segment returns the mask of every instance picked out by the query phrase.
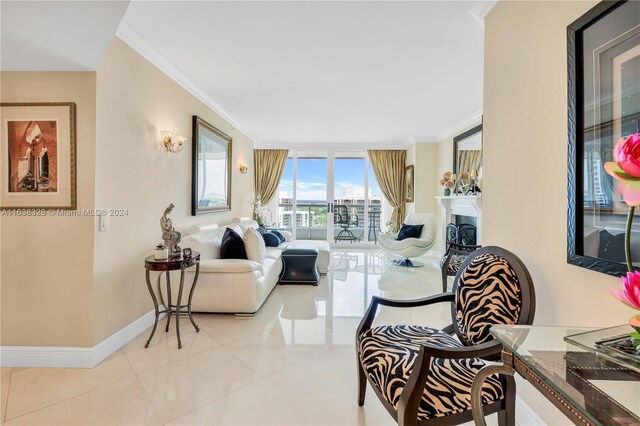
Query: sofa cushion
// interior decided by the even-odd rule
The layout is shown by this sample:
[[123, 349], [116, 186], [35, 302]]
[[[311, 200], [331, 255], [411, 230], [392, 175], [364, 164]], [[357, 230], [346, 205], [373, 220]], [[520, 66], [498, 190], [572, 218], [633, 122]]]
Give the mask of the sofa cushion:
[[278, 247], [281, 242], [279, 238], [274, 233], [270, 232], [266, 232], [262, 234], [266, 247]]
[[243, 238], [244, 246], [246, 254], [247, 259], [255, 262], [262, 263], [266, 256], [266, 249], [265, 242], [262, 236], [257, 229], [249, 227], [245, 231]]
[[228, 226], [223, 236], [221, 246], [221, 259], [247, 259], [247, 255], [242, 237], [235, 231]]
[[230, 224], [226, 226], [227, 229], [231, 229], [235, 232], [241, 237], [243, 237], [244, 233], [244, 230], [237, 224]]
[[220, 249], [223, 233], [219, 231], [213, 231], [215, 232], [200, 233], [186, 236], [182, 239], [181, 246], [191, 248], [191, 249], [200, 253], [202, 259], [220, 259]]
[[244, 221], [237, 225], [235, 226], [239, 226], [243, 233], [247, 231], [246, 230], [250, 228], [257, 229], [259, 228], [259, 224], [254, 220], [250, 220], [248, 221]]
[[272, 233], [278, 238], [279, 242], [279, 244], [285, 242], [285, 238], [282, 233], [276, 230], [270, 231]]
[[396, 239], [399, 241], [409, 238], [420, 238], [424, 225], [413, 225], [403, 224], [399, 233]]

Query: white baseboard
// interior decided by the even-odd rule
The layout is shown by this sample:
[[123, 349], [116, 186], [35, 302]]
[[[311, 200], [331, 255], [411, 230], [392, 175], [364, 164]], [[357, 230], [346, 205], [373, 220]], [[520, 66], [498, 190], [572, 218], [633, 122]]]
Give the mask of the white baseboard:
[[516, 395], [516, 421], [517, 425], [522, 426], [542, 426], [547, 425], [531, 408], [523, 399]]
[[[93, 368], [105, 359], [141, 333], [154, 323], [155, 314], [153, 310], [126, 326], [92, 348], [72, 347], [47, 347], [25, 346], [0, 346], [0, 367], [39, 367], [62, 368]], [[164, 306], [159, 308], [163, 310]]]

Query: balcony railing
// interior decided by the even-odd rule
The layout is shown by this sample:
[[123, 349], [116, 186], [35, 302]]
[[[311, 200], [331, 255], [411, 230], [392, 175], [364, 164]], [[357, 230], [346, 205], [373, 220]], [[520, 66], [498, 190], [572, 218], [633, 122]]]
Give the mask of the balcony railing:
[[[317, 203], [298, 203], [296, 206], [296, 218], [297, 238], [303, 239], [324, 240], [327, 238], [327, 207], [326, 203], [321, 204]], [[364, 239], [365, 229], [365, 208], [364, 204], [349, 203], [344, 203], [347, 207], [349, 214], [357, 216], [357, 224], [354, 222], [350, 227], [353, 233], [360, 239]], [[288, 230], [292, 229], [293, 219], [293, 209], [294, 205], [290, 203], [279, 203], [278, 222], [279, 226]], [[369, 205], [369, 211], [372, 215], [369, 222], [375, 221], [375, 225], [379, 230], [380, 222], [381, 204]], [[342, 226], [331, 224], [336, 230], [342, 229]]]

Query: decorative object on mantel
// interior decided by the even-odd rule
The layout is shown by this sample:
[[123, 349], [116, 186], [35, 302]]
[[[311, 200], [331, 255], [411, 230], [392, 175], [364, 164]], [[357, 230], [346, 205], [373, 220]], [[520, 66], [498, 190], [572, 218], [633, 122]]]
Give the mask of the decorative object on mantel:
[[478, 180], [478, 171], [477, 169], [473, 169], [470, 174], [471, 186], [470, 190], [469, 190], [468, 194], [473, 195], [475, 196], [478, 191], [479, 193]]
[[[614, 147], [618, 141], [640, 131], [640, 106], [637, 95], [640, 85], [640, 16], [637, 2], [605, 1], [599, 3], [567, 27], [568, 79], [568, 171], [567, 262], [573, 265], [616, 276], [623, 276], [629, 268], [625, 264], [624, 241], [625, 235], [631, 238], [631, 256], [635, 260], [634, 269], [640, 271], [640, 220], [636, 220], [630, 233], [624, 233], [629, 211], [628, 197], [616, 191], [618, 176], [607, 174], [604, 164], [616, 160]], [[636, 217], [640, 216], [640, 209], [635, 209]]]
[[444, 187], [444, 196], [450, 196], [451, 194], [451, 190], [454, 188], [455, 184], [455, 175], [448, 171], [443, 174], [443, 177], [439, 180], [440, 185]]
[[162, 131], [162, 143], [166, 151], [173, 153], [177, 153], [181, 151], [186, 138], [179, 134], [179, 127], [171, 131]]
[[168, 251], [168, 257], [180, 257], [182, 254], [181, 249], [178, 245], [181, 239], [181, 233], [175, 230], [172, 224], [171, 220], [168, 216], [172, 211], [175, 206], [171, 203], [165, 210], [160, 220], [161, 228], [163, 232], [162, 234], [162, 238]]

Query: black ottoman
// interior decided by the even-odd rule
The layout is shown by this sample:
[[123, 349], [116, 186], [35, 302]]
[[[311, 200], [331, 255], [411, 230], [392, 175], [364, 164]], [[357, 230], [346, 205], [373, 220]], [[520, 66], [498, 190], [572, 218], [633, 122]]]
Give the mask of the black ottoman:
[[316, 266], [316, 262], [319, 250], [310, 248], [288, 248], [283, 251], [281, 256], [283, 264], [283, 268], [279, 280], [279, 284], [307, 284], [318, 285], [319, 279], [319, 274]]

